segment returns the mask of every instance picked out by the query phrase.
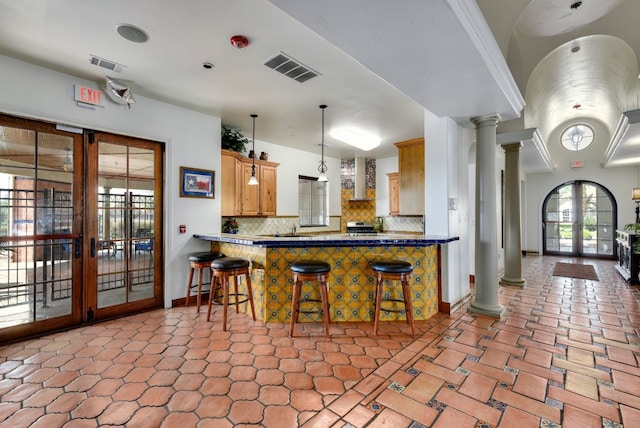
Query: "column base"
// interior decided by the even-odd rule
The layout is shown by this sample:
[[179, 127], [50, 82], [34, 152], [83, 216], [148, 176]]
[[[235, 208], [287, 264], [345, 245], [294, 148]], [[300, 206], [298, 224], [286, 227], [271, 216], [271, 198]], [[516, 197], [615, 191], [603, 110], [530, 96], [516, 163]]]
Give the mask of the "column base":
[[526, 282], [524, 279], [520, 278], [514, 278], [502, 277], [499, 282], [500, 285], [510, 286], [514, 286], [522, 288], [525, 284]]
[[500, 319], [504, 314], [506, 310], [502, 305], [490, 305], [484, 304], [474, 300], [475, 301], [471, 302], [467, 310], [469, 312], [477, 313], [483, 315], [491, 317]]

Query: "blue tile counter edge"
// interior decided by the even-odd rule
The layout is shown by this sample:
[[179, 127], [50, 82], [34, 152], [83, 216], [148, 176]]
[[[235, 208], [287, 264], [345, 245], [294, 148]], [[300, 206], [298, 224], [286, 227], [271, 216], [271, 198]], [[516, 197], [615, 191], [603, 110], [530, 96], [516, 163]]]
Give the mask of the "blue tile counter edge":
[[292, 248], [309, 247], [364, 247], [387, 246], [405, 246], [424, 247], [457, 241], [460, 237], [453, 237], [429, 235], [385, 234], [380, 234], [373, 236], [350, 236], [346, 234], [336, 234], [305, 236], [296, 236], [278, 237], [254, 235], [241, 235], [221, 233], [205, 233], [192, 235], [196, 238], [210, 241], [223, 242], [267, 248], [286, 247]]

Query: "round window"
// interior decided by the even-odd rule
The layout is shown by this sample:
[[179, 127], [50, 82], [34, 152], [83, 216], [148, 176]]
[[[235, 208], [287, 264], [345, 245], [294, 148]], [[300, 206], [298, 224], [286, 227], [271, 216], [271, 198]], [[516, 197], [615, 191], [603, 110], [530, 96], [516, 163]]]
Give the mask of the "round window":
[[568, 150], [573, 151], [579, 151], [584, 149], [592, 143], [594, 136], [593, 129], [587, 125], [583, 124], [577, 124], [569, 127], [562, 133], [561, 140], [562, 145]]

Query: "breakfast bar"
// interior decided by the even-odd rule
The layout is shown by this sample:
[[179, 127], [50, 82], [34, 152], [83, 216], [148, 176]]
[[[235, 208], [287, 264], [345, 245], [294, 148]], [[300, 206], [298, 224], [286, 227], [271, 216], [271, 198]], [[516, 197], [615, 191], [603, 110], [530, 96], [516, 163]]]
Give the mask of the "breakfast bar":
[[[313, 259], [327, 261], [331, 266], [328, 283], [331, 322], [372, 321], [374, 312], [375, 278], [371, 269], [372, 261], [395, 259], [410, 262], [414, 267], [410, 282], [415, 320], [425, 320], [438, 312], [439, 294], [440, 246], [460, 239], [456, 237], [398, 234], [380, 234], [373, 236], [351, 236], [343, 234], [281, 236], [239, 235], [222, 233], [194, 234], [194, 238], [211, 241], [211, 251], [220, 252], [227, 256], [242, 257], [251, 261], [252, 267], [251, 279], [257, 318], [266, 322], [286, 322], [290, 320], [291, 299], [293, 280], [290, 268], [295, 261]], [[386, 313], [381, 319], [386, 321], [404, 318], [404, 314]], [[321, 317], [317, 314], [303, 314], [301, 321], [320, 321]], [[315, 291], [310, 284], [303, 284], [302, 295], [314, 295]]]

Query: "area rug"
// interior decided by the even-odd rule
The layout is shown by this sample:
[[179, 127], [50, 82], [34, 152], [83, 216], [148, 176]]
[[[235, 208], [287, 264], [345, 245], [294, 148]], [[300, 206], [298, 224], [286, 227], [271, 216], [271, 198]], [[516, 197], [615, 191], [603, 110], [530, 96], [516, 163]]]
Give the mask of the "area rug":
[[593, 265], [570, 263], [557, 262], [553, 272], [553, 276], [560, 276], [592, 280], [598, 281], [599, 279], [593, 266]]

